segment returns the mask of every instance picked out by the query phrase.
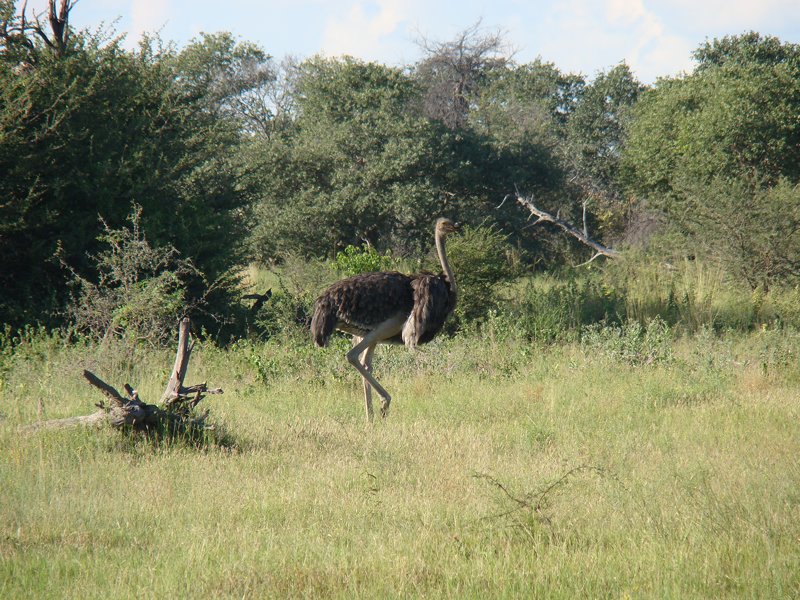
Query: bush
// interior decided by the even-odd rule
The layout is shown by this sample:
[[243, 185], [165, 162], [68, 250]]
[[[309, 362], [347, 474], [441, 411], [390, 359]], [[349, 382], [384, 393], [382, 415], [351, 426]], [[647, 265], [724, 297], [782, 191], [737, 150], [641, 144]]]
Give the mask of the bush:
[[348, 245], [344, 250], [337, 253], [334, 263], [337, 271], [344, 276], [349, 276], [363, 273], [394, 270], [398, 267], [388, 251], [384, 254], [379, 254], [375, 248], [365, 243], [360, 249], [352, 245]]
[[755, 175], [735, 178], [716, 177], [709, 183], [687, 185], [686, 195], [690, 198], [688, 215], [677, 221], [695, 236], [695, 249], [718, 263], [728, 272], [754, 289], [761, 287], [766, 290], [774, 286], [788, 283], [794, 286], [800, 279], [800, 187], [782, 178], [773, 184]]
[[98, 275], [97, 283], [93, 283], [73, 270], [73, 284], [77, 290], [73, 303], [68, 308], [72, 323], [78, 332], [98, 340], [112, 336], [136, 343], [143, 342], [153, 345], [161, 345], [173, 338], [176, 324], [180, 318], [199, 306], [199, 301], [187, 302], [187, 287], [191, 279], [202, 279], [204, 275], [187, 259], [182, 259], [174, 246], [151, 247], [140, 227], [142, 208], [136, 205], [129, 217], [130, 227], [112, 229], [102, 220], [104, 232], [98, 239], [108, 247], [93, 257]]
[[[241, 264], [246, 208], [252, 196], [241, 175], [245, 168], [237, 151], [241, 140], [235, 124], [209, 108], [220, 86], [191, 86], [193, 74], [171, 44], [163, 44], [156, 38], [146, 38], [137, 51], [124, 51], [120, 37], [106, 32], [89, 33], [69, 28], [69, 46], [64, 53], [53, 53], [27, 27], [27, 32], [4, 39], [0, 46], [0, 248], [0, 321], [18, 327], [28, 323], [61, 326], [70, 298], [69, 277], [52, 258], [55, 252], [82, 274], [92, 271], [91, 255], [98, 254], [98, 213], [114, 228], [123, 226], [132, 201], [142, 205], [149, 239], [158, 246], [174, 246], [213, 281]], [[198, 78], [205, 79], [228, 57], [212, 53]], [[14, 3], [3, 2], [2, 22], [7, 19]]]
[[629, 321], [621, 326], [597, 323], [586, 326], [581, 332], [581, 345], [587, 353], [598, 354], [620, 361], [635, 365], [650, 364], [669, 361], [672, 357], [672, 345], [673, 337], [670, 328], [662, 318], [656, 317], [643, 326], [639, 321]]
[[255, 324], [259, 333], [263, 338], [268, 339], [281, 335], [285, 337], [297, 337], [299, 333], [307, 328], [311, 318], [313, 301], [309, 295], [293, 295], [284, 289], [272, 295], [269, 299], [260, 309], [255, 318]]
[[[456, 323], [464, 323], [482, 319], [492, 310], [496, 310], [501, 302], [500, 285], [511, 283], [516, 274], [516, 270], [510, 261], [515, 249], [509, 243], [506, 235], [493, 225], [484, 225], [476, 227], [465, 226], [460, 233], [449, 237], [447, 243], [447, 254], [459, 291], [458, 305], [455, 310]], [[442, 271], [434, 250], [424, 261], [425, 267], [436, 272]]]
[[529, 339], [544, 342], [576, 338], [583, 325], [599, 322], [615, 322], [619, 317], [620, 312], [624, 310], [624, 300], [614, 289], [598, 278], [580, 278], [570, 275], [563, 279], [542, 277], [526, 282], [523, 289], [515, 294], [508, 308], [514, 319], [520, 332]]

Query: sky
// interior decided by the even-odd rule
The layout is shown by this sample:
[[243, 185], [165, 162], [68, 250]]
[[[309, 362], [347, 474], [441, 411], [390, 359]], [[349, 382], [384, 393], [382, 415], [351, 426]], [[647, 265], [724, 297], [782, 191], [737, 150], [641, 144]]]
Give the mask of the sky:
[[[800, 43], [800, 0], [326, 0], [79, 0], [71, 14], [72, 27], [94, 30], [103, 24], [117, 33], [126, 33], [125, 45], [134, 48], [143, 32], [158, 32], [162, 39], [175, 42], [179, 48], [203, 32], [230, 31], [240, 40], [254, 42], [278, 60], [289, 54], [303, 59], [319, 53], [329, 57], [345, 55], [396, 66], [412, 64], [422, 56], [418, 40], [447, 41], [479, 21], [487, 32], [500, 31], [511, 48], [516, 62], [523, 63], [541, 58], [565, 72], [580, 73], [589, 78], [624, 61], [644, 83], [653, 83], [657, 77], [678, 75], [692, 70], [691, 53], [704, 41], [751, 31], [776, 36], [785, 42]], [[28, 0], [29, 10], [44, 11], [48, 0]]]

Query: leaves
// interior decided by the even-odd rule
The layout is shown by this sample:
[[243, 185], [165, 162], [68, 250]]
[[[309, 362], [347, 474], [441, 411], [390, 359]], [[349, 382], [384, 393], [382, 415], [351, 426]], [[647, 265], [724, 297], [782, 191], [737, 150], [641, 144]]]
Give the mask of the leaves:
[[[21, 71], [14, 62], [19, 57], [0, 51], [0, 201], [0, 253], [4, 262], [0, 277], [4, 293], [0, 303], [0, 320], [16, 325], [28, 322], [58, 323], [60, 312], [68, 298], [67, 279], [53, 258], [57, 249], [68, 263], [90, 281], [93, 276], [88, 255], [98, 251], [99, 214], [111, 228], [121, 226], [133, 201], [143, 206], [143, 221], [154, 244], [175, 246], [214, 280], [241, 260], [244, 209], [251, 191], [239, 183], [241, 166], [233, 149], [239, 144], [238, 128], [209, 109], [221, 97], [188, 82], [195, 74], [191, 69], [184, 70], [174, 50], [151, 37], [134, 53], [100, 33], [72, 32], [70, 51], [62, 55], [40, 51]], [[209, 53], [219, 62], [235, 64], [240, 52], [237, 46], [224, 45]], [[222, 56], [226, 51], [234, 56], [229, 61]]]

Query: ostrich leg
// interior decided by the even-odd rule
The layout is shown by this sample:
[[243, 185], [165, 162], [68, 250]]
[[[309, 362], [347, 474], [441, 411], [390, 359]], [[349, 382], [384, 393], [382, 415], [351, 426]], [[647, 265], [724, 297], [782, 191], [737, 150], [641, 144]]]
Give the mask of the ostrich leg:
[[[370, 384], [367, 379], [362, 376], [363, 385], [364, 389], [366, 414], [368, 421], [373, 422], [372, 389]], [[375, 347], [375, 343], [373, 345], [367, 348], [359, 357], [359, 361], [366, 369], [370, 373], [372, 373], [372, 358]], [[353, 335], [353, 345], [354, 347], [362, 341], [362, 338]]]
[[[365, 399], [366, 414], [369, 421], [373, 421], [372, 392], [372, 388], [370, 384], [367, 380], [362, 378], [364, 387]], [[375, 347], [375, 343], [366, 349], [361, 356], [361, 360], [368, 373], [372, 374], [372, 359]]]
[[[364, 380], [365, 390], [365, 402], [367, 406], [367, 418], [371, 418], [371, 395], [367, 390], [368, 384], [382, 397], [381, 408], [381, 415], [385, 418], [388, 414], [391, 398], [389, 394], [371, 373], [371, 360], [375, 345], [381, 341], [388, 339], [398, 334], [401, 330], [406, 316], [400, 315], [383, 322], [363, 337], [347, 354], [347, 359], [359, 372]], [[364, 356], [364, 364], [361, 360], [362, 355]]]

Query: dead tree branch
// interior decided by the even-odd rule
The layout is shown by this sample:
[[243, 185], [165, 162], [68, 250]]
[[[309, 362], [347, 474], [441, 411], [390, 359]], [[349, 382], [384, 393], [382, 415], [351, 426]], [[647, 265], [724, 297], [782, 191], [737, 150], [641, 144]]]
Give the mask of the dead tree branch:
[[529, 199], [517, 193], [516, 198], [517, 203], [528, 210], [531, 214], [538, 218], [532, 225], [536, 225], [543, 222], [548, 222], [557, 226], [570, 235], [574, 237], [584, 244], [595, 250], [596, 254], [588, 261], [581, 264], [587, 264], [599, 256], [605, 256], [609, 258], [618, 258], [621, 254], [617, 251], [603, 245], [589, 237], [586, 224], [585, 205], [584, 206], [584, 230], [583, 232], [576, 228], [568, 222], [560, 218], [560, 215], [553, 215], [536, 207], [533, 202], [532, 197]]
[[[61, 0], [57, 7], [56, 0], [49, 0], [47, 10], [39, 13], [32, 11], [32, 19], [28, 18], [27, 0], [23, 4], [18, 16], [13, 15], [8, 19], [0, 23], [0, 42], [7, 45], [16, 43], [32, 51], [35, 46], [31, 35], [38, 37], [44, 44], [58, 56], [63, 56], [67, 48], [70, 34], [69, 17], [71, 11], [79, 0]], [[45, 17], [47, 26], [41, 21]], [[49, 32], [46, 28], [49, 24]]]
[[191, 412], [207, 394], [220, 394], [224, 392], [220, 389], [209, 389], [206, 382], [186, 387], [182, 384], [187, 371], [191, 348], [189, 341], [190, 320], [184, 317], [179, 326], [179, 341], [173, 370], [159, 405], [144, 403], [139, 397], [137, 390], [127, 383], [124, 386], [126, 396], [88, 370], [83, 370], [83, 376], [89, 384], [98, 389], [107, 400], [96, 403], [98, 409], [94, 414], [47, 421], [36, 424], [26, 429], [53, 428], [63, 428], [77, 425], [86, 426], [96, 426], [109, 425], [116, 429], [129, 428], [139, 431], [153, 430], [165, 426], [178, 430], [201, 427], [206, 414], [196, 417]]
[[178, 348], [171, 376], [166, 388], [161, 398], [161, 403], [167, 405], [171, 404], [179, 397], [192, 349], [189, 343], [189, 319], [184, 317], [179, 326], [179, 335]]

